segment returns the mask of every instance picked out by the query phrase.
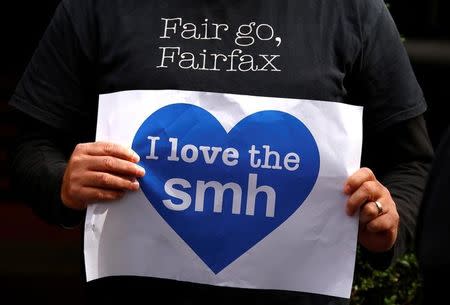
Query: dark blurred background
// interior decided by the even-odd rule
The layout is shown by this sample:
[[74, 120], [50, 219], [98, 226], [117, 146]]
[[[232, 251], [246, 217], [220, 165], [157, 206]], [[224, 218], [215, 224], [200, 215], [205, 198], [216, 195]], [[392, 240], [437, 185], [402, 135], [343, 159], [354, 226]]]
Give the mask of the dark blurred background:
[[[0, 304], [29, 304], [30, 300], [43, 304], [83, 304], [83, 294], [80, 284], [81, 274], [81, 241], [82, 235], [80, 229], [64, 230], [47, 225], [33, 215], [29, 208], [17, 200], [11, 190], [6, 160], [8, 147], [14, 139], [16, 133], [15, 118], [7, 102], [32, 55], [59, 1], [57, 0], [25, 1], [21, 0], [9, 1], [2, 0], [0, 6], [0, 171]], [[405, 44], [418, 80], [422, 87], [429, 106], [426, 116], [429, 131], [434, 147], [438, 144], [443, 131], [449, 125], [450, 119], [445, 107], [450, 101], [450, 0], [389, 0], [390, 9], [399, 29], [405, 40]]]

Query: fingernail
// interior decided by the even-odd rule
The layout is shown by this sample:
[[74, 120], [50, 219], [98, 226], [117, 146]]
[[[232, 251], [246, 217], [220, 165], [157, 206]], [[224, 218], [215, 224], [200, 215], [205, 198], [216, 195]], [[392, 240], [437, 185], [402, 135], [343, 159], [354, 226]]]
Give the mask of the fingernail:
[[139, 162], [140, 158], [138, 154], [133, 151], [132, 153], [133, 157], [133, 159], [136, 161], [134, 162]]
[[139, 189], [140, 185], [138, 181], [135, 181], [134, 180], [133, 185], [136, 189], [136, 190]]
[[347, 185], [345, 185], [344, 189], [344, 193], [347, 194], [351, 193], [350, 192], [350, 187], [347, 183]]
[[137, 169], [139, 175], [144, 176], [145, 174], [145, 169], [142, 167], [138, 165], [136, 165], [136, 169]]

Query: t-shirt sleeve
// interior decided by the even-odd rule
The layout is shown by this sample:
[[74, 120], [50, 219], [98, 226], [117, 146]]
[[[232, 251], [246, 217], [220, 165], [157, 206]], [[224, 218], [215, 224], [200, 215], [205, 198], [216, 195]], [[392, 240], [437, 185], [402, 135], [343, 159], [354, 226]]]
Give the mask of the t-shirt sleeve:
[[95, 45], [91, 37], [81, 37], [76, 25], [82, 24], [86, 28], [89, 24], [89, 17], [84, 10], [78, 9], [76, 23], [74, 23], [73, 14], [68, 10], [66, 1], [61, 1], [51, 21], [20, 81], [10, 101], [11, 105], [38, 120], [58, 129], [74, 130], [87, 123], [95, 122], [97, 100], [94, 77], [95, 73], [94, 54]]
[[421, 89], [416, 78], [407, 53], [395, 23], [388, 9], [382, 0], [368, 0], [366, 1], [357, 1], [362, 4], [359, 10], [361, 47], [350, 74], [348, 88], [350, 97], [360, 104], [364, 104], [364, 113], [365, 129], [378, 131], [400, 121], [415, 117], [423, 113], [426, 109], [426, 103]]

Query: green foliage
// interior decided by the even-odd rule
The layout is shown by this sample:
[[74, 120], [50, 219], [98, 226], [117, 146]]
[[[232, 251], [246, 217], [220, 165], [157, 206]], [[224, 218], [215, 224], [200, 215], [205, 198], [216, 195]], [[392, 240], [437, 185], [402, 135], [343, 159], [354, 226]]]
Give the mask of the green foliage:
[[366, 263], [361, 260], [358, 253], [355, 270], [355, 274], [350, 305], [415, 305], [420, 304], [420, 300], [422, 284], [418, 271], [418, 264], [414, 253], [408, 253], [398, 259], [394, 265], [383, 271], [375, 270]]

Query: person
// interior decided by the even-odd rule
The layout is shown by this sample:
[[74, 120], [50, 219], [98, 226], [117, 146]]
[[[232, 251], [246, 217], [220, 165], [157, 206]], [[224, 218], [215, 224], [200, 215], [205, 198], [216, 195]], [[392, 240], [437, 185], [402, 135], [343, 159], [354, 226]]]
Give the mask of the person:
[[[412, 244], [415, 227], [415, 220], [432, 155], [432, 151], [423, 114], [426, 110], [426, 103], [393, 20], [382, 0], [317, 1], [271, 0], [265, 1], [143, 0], [62, 0], [10, 102], [23, 115], [20, 124], [21, 132], [13, 155], [14, 183], [37, 213], [49, 222], [71, 228], [82, 222], [86, 208], [90, 203], [115, 200], [139, 188], [135, 180], [145, 174], [136, 165], [137, 158], [132, 151], [114, 143], [95, 142], [95, 126], [99, 94], [130, 90], [177, 89], [329, 101], [364, 106], [362, 167], [349, 177], [342, 189], [349, 198], [344, 208], [349, 216], [359, 213], [360, 222], [358, 239], [364, 258], [377, 268], [386, 268]], [[134, 296], [154, 297], [163, 296], [164, 302], [174, 304], [207, 304], [214, 298], [216, 304], [308, 304], [313, 301], [307, 293], [302, 293], [217, 287], [150, 278], [130, 277], [108, 277], [87, 283], [87, 299], [97, 302], [114, 302], [124, 297], [129, 301]], [[323, 297], [322, 304], [344, 303], [347, 301]], [[166, 288], [177, 293], [166, 293]]]
[[423, 281], [423, 291], [422, 304], [433, 304], [441, 301], [446, 297], [447, 279], [450, 269], [450, 224], [445, 217], [450, 211], [450, 126], [443, 134], [439, 145], [436, 151], [436, 155], [429, 177], [423, 198], [423, 202], [420, 209], [417, 224], [415, 250], [419, 265], [420, 274]]

